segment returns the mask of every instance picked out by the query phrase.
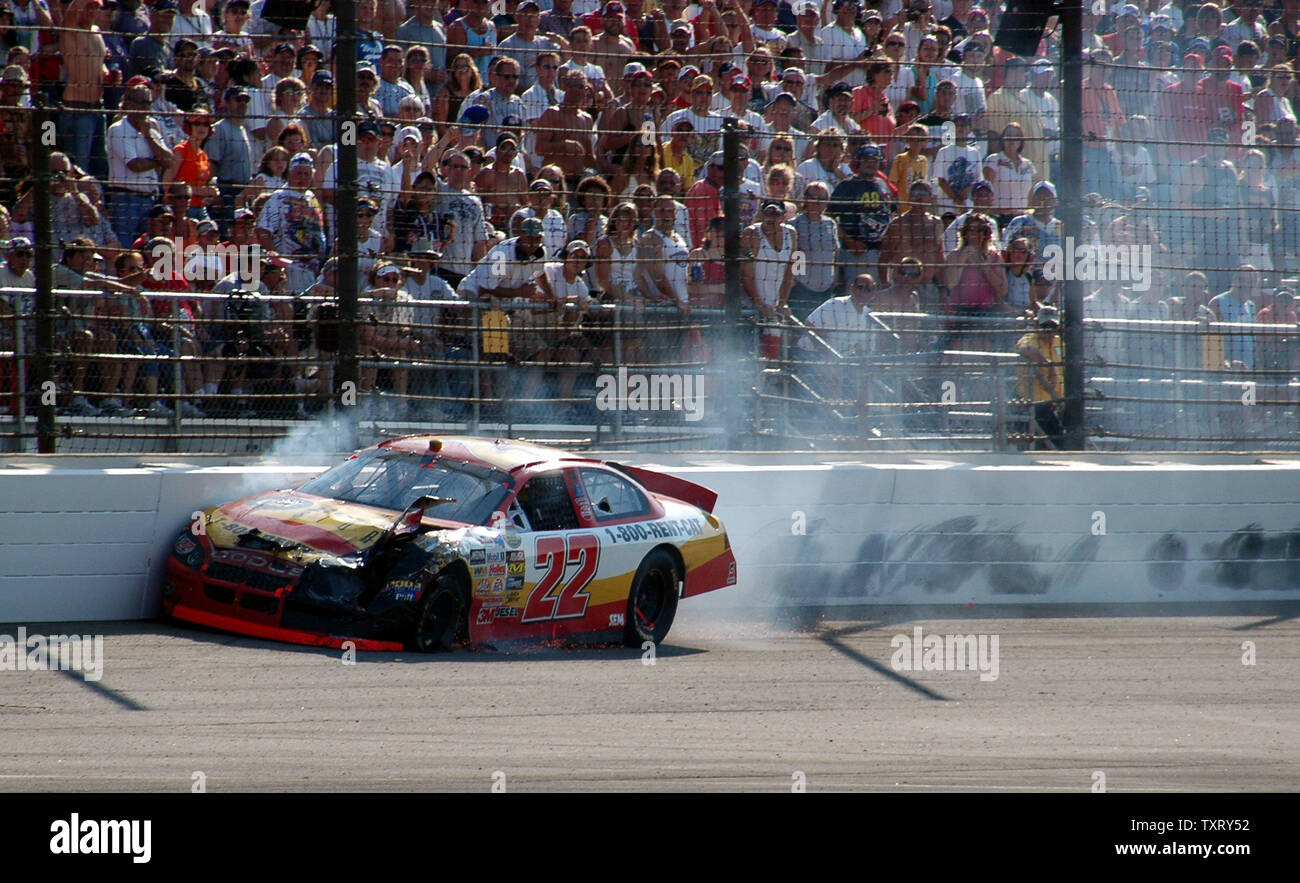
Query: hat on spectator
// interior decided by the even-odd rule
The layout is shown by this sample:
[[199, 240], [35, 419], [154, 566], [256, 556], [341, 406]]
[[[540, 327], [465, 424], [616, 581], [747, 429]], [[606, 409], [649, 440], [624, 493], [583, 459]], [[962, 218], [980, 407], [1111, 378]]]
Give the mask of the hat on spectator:
[[544, 178], [538, 178], [531, 183], [529, 187], [530, 191], [545, 191], [552, 192], [554, 188], [550, 181]]
[[7, 83], [13, 82], [27, 85], [29, 81], [27, 71], [20, 65], [16, 64], [6, 65], [3, 71], [2, 80]]
[[994, 188], [991, 183], [985, 180], [978, 180], [972, 187], [971, 195], [974, 196], [975, 192], [985, 191], [991, 195], [995, 193]]
[[1150, 192], [1148, 188], [1144, 186], [1137, 186], [1134, 191], [1134, 202], [1143, 202], [1150, 201]]
[[1035, 318], [1036, 324], [1041, 326], [1050, 324], [1059, 326], [1059, 312], [1057, 308], [1049, 304], [1046, 304], [1039, 307]]
[[242, 7], [246, 9], [252, 5], [248, 0], [229, 0], [225, 8]]
[[909, 193], [916, 192], [923, 192], [929, 195], [933, 195], [933, 189], [929, 183], [921, 178], [912, 182], [909, 187]]
[[204, 219], [197, 224], [197, 232], [200, 234], [211, 232], [217, 232], [219, 228], [217, 223], [210, 219]]
[[820, 13], [820, 5], [813, 0], [798, 0], [793, 6], [793, 13], [797, 16], [803, 15], [811, 12]]
[[913, 111], [919, 113], [920, 107], [918, 103], [912, 100], [908, 100], [899, 105], [898, 111], [901, 112]]
[[684, 80], [692, 79], [700, 75], [700, 69], [694, 66], [688, 65], [680, 70], [678, 77], [679, 81]]
[[733, 89], [740, 88], [747, 89], [752, 89], [752, 80], [746, 75], [739, 75], [734, 77], [730, 81], [730, 87]]
[[371, 63], [364, 63], [357, 66], [356, 71], [358, 77], [367, 74], [372, 77], [377, 77], [376, 69]]
[[691, 29], [688, 24], [679, 21], [675, 23], [672, 29], [672, 33], [682, 32], [691, 35]]
[[711, 76], [705, 75], [700, 75], [695, 77], [691, 84], [691, 92], [703, 88], [708, 88], [711, 92], [714, 87], [714, 82]]
[[842, 81], [834, 84], [826, 90], [826, 95], [828, 99], [840, 95], [852, 93], [852, 87], [847, 83]]
[[357, 131], [358, 137], [363, 138], [369, 135], [378, 138], [380, 131], [378, 123], [373, 120], [366, 119], [359, 124]]
[[198, 57], [203, 58], [213, 57], [214, 51], [211, 47], [206, 46], [198, 47]]
[[761, 212], [766, 213], [770, 208], [774, 208], [783, 215], [785, 212], [785, 205], [781, 200], [773, 199], [765, 199], [761, 205]]
[[1150, 29], [1153, 33], [1157, 28], [1163, 28], [1173, 32], [1175, 29], [1173, 23], [1173, 19], [1168, 15], [1159, 14], [1152, 17], [1150, 24]]
[[544, 230], [542, 222], [537, 218], [531, 217], [523, 220], [520, 226], [521, 235], [532, 236], [539, 236], [543, 235]]
[[1033, 73], [1037, 74], [1046, 73], [1050, 73], [1054, 70], [1052, 62], [1048, 59], [1044, 58], [1036, 58], [1031, 66]]
[[648, 74], [649, 72], [641, 62], [633, 61], [624, 65], [622, 74], [623, 78], [630, 78], [640, 74]]
[[296, 57], [297, 53], [292, 44], [287, 42], [282, 42], [275, 47], [274, 54], [278, 54], [285, 52], [292, 54]]
[[401, 270], [397, 265], [390, 263], [385, 263], [377, 266], [375, 270], [375, 275], [376, 279], [394, 276], [401, 277]]
[[525, 8], [530, 6], [540, 12], [540, 5], [534, 0], [524, 0], [517, 6], [517, 12], [522, 12]]
[[591, 248], [587, 241], [582, 239], [573, 239], [565, 248], [565, 252], [566, 256], [573, 256], [576, 251], [583, 251], [589, 258], [592, 253]]
[[214, 46], [213, 53], [216, 57], [228, 57], [233, 58], [238, 54], [235, 47], [229, 44], [221, 43]]
[[781, 80], [792, 79], [797, 79], [802, 82], [806, 82], [806, 76], [803, 70], [797, 67], [790, 66], [783, 69], [781, 73]]
[[1137, 5], [1130, 3], [1125, 3], [1120, 9], [1118, 13], [1119, 17], [1131, 16], [1137, 18], [1141, 16], [1141, 11]]
[[874, 9], [869, 9], [863, 14], [862, 19], [863, 23], [870, 20], [875, 20], [879, 21], [883, 20], [879, 11]]
[[519, 116], [515, 114], [508, 114], [502, 118], [501, 126], [504, 128], [522, 128], [524, 125], [524, 120]]
[[305, 165], [314, 166], [314, 161], [311, 155], [305, 152], [301, 152], [294, 155], [289, 162], [290, 167], [301, 165]]
[[435, 260], [441, 258], [441, 253], [437, 251], [433, 248], [433, 241], [428, 238], [419, 238], [414, 241], [411, 246], [409, 252], [410, 256], [425, 255], [432, 256]]
[[242, 86], [230, 86], [225, 90], [224, 97], [224, 101], [231, 101], [232, 99], [241, 98], [249, 100], [251, 96], [246, 87]]
[[1232, 50], [1225, 46], [1220, 46], [1213, 50], [1212, 60], [1226, 60], [1229, 64], [1232, 62], [1233, 56]]
[[778, 5], [776, 0], [755, 0], [754, 4], [754, 8], [765, 4], [770, 3], [774, 5]]
[[775, 106], [778, 101], [784, 100], [788, 101], [791, 105], [797, 104], [797, 101], [791, 93], [785, 92], [778, 92], [767, 105], [768, 108]]
[[1195, 52], [1203, 56], [1209, 53], [1211, 46], [1205, 38], [1197, 36], [1188, 41], [1186, 50], [1190, 52]]
[[239, 221], [247, 218], [252, 219], [256, 218], [256, 214], [252, 209], [245, 207], [241, 207], [234, 212], [234, 220]]
[[298, 52], [298, 58], [302, 60], [306, 55], [314, 53], [323, 60], [324, 54], [322, 50], [314, 44], [309, 44]]
[[1031, 191], [1031, 196], [1036, 196], [1041, 192], [1046, 192], [1055, 198], [1057, 195], [1057, 191], [1053, 184], [1048, 181], [1041, 181], [1034, 185]]
[[187, 37], [181, 36], [173, 43], [173, 53], [179, 52], [182, 47], [186, 45], [193, 47], [197, 50], [198, 46], [197, 42]]
[[30, 250], [33, 248], [32, 240], [24, 236], [19, 236], [9, 240], [6, 245], [6, 251], [13, 252], [13, 251]]
[[603, 16], [621, 15], [626, 11], [622, 3], [617, 0], [613, 0], [613, 2], [608, 3], [603, 10]]
[[480, 125], [486, 122], [490, 115], [490, 111], [485, 106], [474, 104], [463, 108], [460, 117], [460, 123], [468, 125]]
[[312, 74], [311, 85], [332, 85], [334, 82], [334, 78], [331, 72], [327, 70], [318, 70]]
[[157, 218], [165, 216], [175, 217], [171, 207], [165, 204], [156, 204], [149, 210], [147, 218]]
[[676, 68], [680, 70], [683, 66], [681, 62], [677, 59], [671, 57], [660, 59], [656, 65], [657, 70], [661, 69]]
[[417, 142], [422, 140], [420, 129], [416, 126], [412, 125], [408, 125], [398, 129], [396, 141], [400, 145], [406, 138], [414, 138]]
[[959, 112], [952, 117], [954, 125], [956, 125], [964, 123], [968, 125], [972, 122], [972, 118], [970, 114], [965, 112]]
[[859, 160], [868, 158], [881, 159], [883, 156], [883, 152], [879, 146], [872, 144], [869, 144], [859, 147], [854, 156]]
[[503, 131], [498, 134], [495, 144], [498, 147], [508, 142], [518, 147], [518, 139], [513, 133]]
[[127, 91], [140, 86], [148, 86], [151, 82], [149, 78], [141, 75], [136, 75], [127, 80], [124, 86], [124, 90]]
[[716, 151], [710, 156], [709, 165], [718, 167], [720, 168], [725, 167], [725, 155], [723, 151]]
[[152, 12], [157, 13], [175, 12], [177, 7], [173, 0], [157, 0], [151, 7]]

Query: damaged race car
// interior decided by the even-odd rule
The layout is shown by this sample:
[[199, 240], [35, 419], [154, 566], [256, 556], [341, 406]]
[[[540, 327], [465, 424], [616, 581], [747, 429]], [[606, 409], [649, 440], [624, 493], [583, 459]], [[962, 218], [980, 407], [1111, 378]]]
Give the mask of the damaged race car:
[[736, 584], [736, 564], [724, 526], [712, 512], [717, 494], [697, 484], [645, 469], [573, 455], [557, 449], [516, 441], [444, 436], [412, 436], [371, 446], [295, 489], [270, 491], [208, 509], [174, 540], [163, 591], [163, 613], [175, 619], [251, 636], [319, 646], [434, 652], [465, 642], [474, 645], [550, 639], [641, 645], [665, 640], [680, 599]]

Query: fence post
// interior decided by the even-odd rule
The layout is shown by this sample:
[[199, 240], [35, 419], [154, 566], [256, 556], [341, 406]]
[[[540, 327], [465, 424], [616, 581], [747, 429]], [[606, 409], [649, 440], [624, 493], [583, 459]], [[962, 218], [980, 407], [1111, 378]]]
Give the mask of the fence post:
[[[54, 247], [51, 211], [50, 148], [38, 147], [31, 151], [33, 193], [34, 259], [37, 359], [34, 379], [38, 398], [38, 453], [56, 453], [56, 397], [45, 396], [48, 385], [53, 386], [55, 377], [53, 268]], [[51, 124], [44, 94], [39, 94], [31, 118], [30, 144], [44, 146], [47, 124]]]

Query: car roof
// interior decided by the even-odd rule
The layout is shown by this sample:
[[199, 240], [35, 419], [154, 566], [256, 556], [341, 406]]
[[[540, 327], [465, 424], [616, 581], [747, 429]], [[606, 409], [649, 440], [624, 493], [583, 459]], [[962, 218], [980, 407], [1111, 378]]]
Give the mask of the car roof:
[[441, 455], [457, 460], [472, 462], [505, 471], [516, 471], [526, 466], [536, 466], [561, 461], [595, 463], [602, 462], [551, 447], [522, 441], [498, 438], [494, 439], [468, 436], [426, 435], [415, 435], [384, 441], [375, 447], [383, 449], [408, 451], [414, 453], [424, 453], [440, 444]]

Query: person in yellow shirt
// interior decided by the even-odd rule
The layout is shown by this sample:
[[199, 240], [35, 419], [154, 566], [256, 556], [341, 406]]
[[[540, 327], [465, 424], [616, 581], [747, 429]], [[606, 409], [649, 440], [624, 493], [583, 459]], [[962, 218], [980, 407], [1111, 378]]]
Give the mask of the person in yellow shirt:
[[688, 151], [694, 126], [689, 120], [680, 120], [675, 125], [670, 140], [663, 145], [663, 168], [672, 169], [678, 173], [682, 182], [695, 183], [698, 164]]
[[991, 133], [988, 153], [994, 153], [1001, 149], [993, 141], [1010, 123], [1020, 123], [1024, 136], [1023, 155], [1034, 164], [1033, 184], [1047, 178], [1050, 166], [1049, 147], [1044, 137], [1043, 115], [1031, 91], [1027, 89], [1029, 68], [1023, 59], [1013, 56], [1007, 60], [1003, 70], [1004, 84], [988, 96], [985, 123], [987, 130]]
[[[1037, 329], [1022, 336], [1017, 343], [1017, 352], [1028, 360], [1029, 379], [1034, 405], [1034, 418], [1050, 449], [1059, 449], [1064, 437], [1061, 413], [1064, 397], [1064, 384], [1063, 343], [1060, 332], [1059, 311], [1052, 305], [1043, 305], [1038, 310], [1035, 320]], [[1035, 447], [1041, 440], [1036, 432]]]
[[[928, 142], [929, 134], [925, 126], [917, 124], [910, 127], [906, 133], [906, 150], [895, 157], [889, 173], [889, 179], [901, 196], [910, 193], [911, 185], [917, 181], [928, 182], [929, 176], [929, 159], [921, 152]], [[905, 199], [900, 202], [900, 212], [905, 214], [911, 209], [911, 203]]]

